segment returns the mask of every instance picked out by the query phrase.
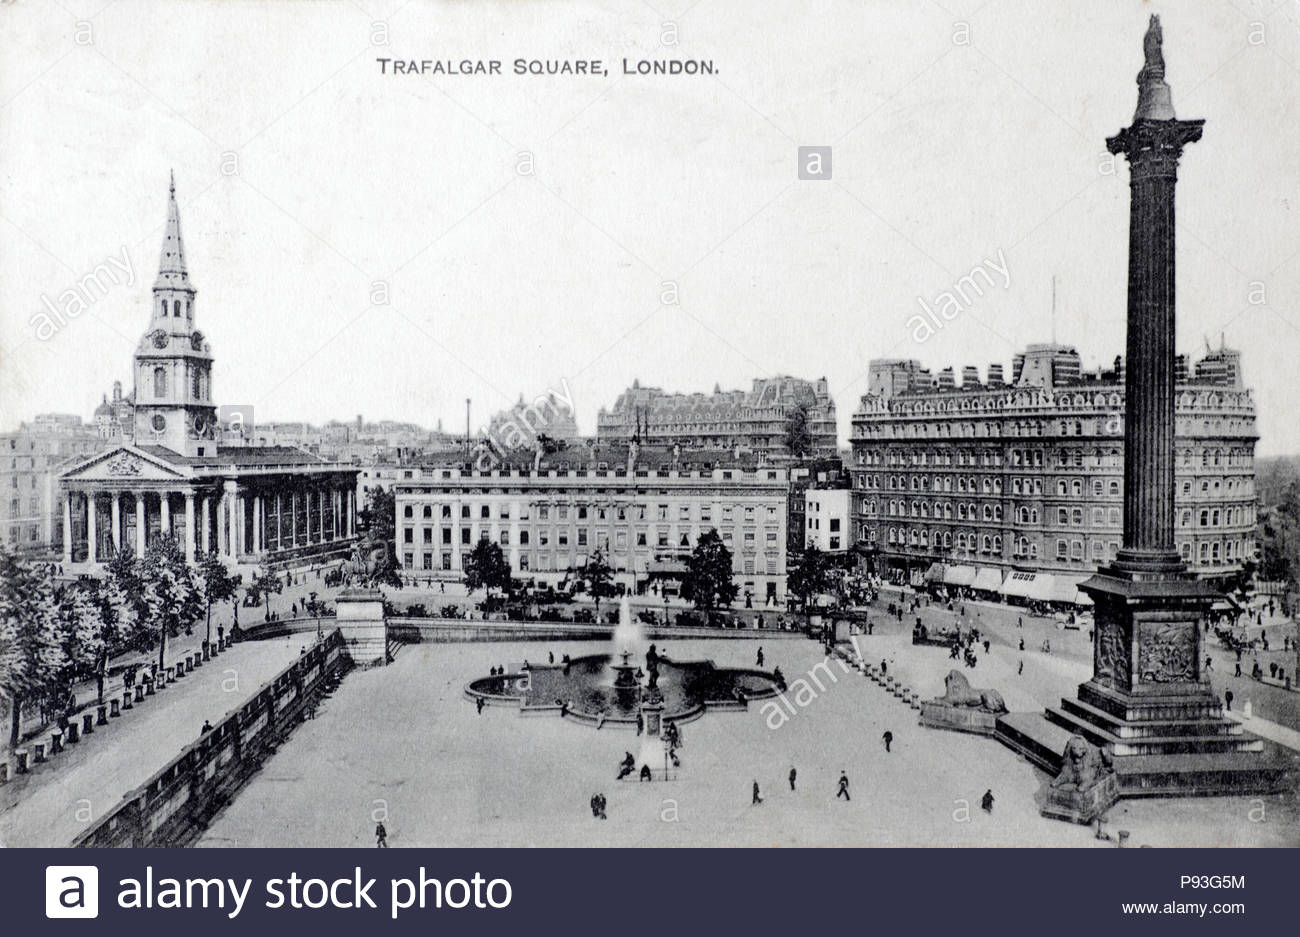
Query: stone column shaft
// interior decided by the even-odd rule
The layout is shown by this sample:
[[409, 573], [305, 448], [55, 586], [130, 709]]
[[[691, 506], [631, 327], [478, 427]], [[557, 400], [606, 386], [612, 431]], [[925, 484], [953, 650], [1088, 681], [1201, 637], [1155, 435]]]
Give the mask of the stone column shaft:
[[1107, 141], [1110, 151], [1127, 155], [1131, 173], [1127, 331], [1125, 373], [1124, 506], [1123, 546], [1117, 564], [1139, 572], [1181, 568], [1174, 540], [1175, 467], [1174, 462], [1175, 401], [1175, 191], [1178, 159], [1185, 144], [1200, 138], [1202, 122], [1138, 118], [1133, 125]]
[[184, 493], [185, 515], [185, 553], [187, 561], [192, 564], [195, 560], [196, 550], [195, 508], [193, 491]]
[[97, 508], [96, 497], [92, 492], [87, 498], [87, 537], [88, 543], [87, 562], [94, 563], [98, 561], [97, 539], [98, 535], [97, 526]]
[[72, 517], [71, 510], [72, 494], [69, 490], [65, 495], [63, 501], [63, 562], [66, 566], [72, 563]]

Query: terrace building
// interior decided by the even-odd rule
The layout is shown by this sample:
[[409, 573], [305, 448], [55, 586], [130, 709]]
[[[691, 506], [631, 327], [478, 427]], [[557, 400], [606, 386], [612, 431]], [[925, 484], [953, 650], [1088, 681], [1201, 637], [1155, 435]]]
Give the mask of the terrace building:
[[429, 464], [394, 482], [398, 556], [404, 569], [417, 576], [458, 578], [474, 545], [484, 538], [500, 544], [515, 576], [557, 586], [572, 578], [598, 550], [616, 573], [615, 581], [631, 593], [643, 593], [652, 588], [676, 593], [690, 554], [703, 532], [715, 529], [732, 554], [736, 583], [756, 604], [785, 600], [787, 469], [732, 459], [728, 453], [707, 453], [688, 458], [631, 447], [560, 453], [547, 462], [538, 454], [483, 472], [470, 463]]

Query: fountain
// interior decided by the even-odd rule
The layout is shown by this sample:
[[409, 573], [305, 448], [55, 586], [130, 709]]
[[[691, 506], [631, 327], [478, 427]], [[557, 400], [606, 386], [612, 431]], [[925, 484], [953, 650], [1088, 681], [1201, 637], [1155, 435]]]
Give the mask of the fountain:
[[[579, 657], [558, 665], [529, 665], [526, 675], [518, 672], [482, 677], [471, 682], [464, 691], [470, 700], [517, 704], [523, 713], [553, 713], [594, 727], [639, 727], [645, 735], [645, 746], [652, 743], [662, 758], [658, 738], [665, 722], [695, 719], [709, 709], [746, 710], [748, 701], [777, 695], [779, 686], [770, 672], [754, 669], [725, 669], [716, 667], [712, 661], [675, 661], [661, 654], [648, 641], [641, 624], [633, 620], [627, 596], [620, 604], [619, 621], [612, 634], [613, 653]], [[644, 670], [633, 661], [644, 658]]]

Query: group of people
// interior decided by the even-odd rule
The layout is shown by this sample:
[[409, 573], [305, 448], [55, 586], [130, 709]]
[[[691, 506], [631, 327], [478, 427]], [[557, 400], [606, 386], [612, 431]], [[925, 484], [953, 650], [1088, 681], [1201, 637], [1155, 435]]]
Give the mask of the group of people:
[[[852, 800], [849, 791], [849, 780], [846, 772], [842, 770], [837, 783], [836, 799], [842, 798], [847, 801]], [[763, 803], [763, 798], [758, 780], [754, 778], [751, 789], [751, 805], [758, 805]], [[791, 793], [796, 791], [798, 774], [796, 767], [792, 766], [788, 774], [788, 782]], [[892, 733], [886, 732], [886, 748], [892, 741]]]

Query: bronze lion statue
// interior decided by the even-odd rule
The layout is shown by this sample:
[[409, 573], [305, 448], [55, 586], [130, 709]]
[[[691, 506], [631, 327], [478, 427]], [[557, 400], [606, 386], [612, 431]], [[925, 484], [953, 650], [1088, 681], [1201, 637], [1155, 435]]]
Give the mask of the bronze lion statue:
[[1008, 711], [1005, 702], [998, 691], [990, 689], [977, 689], [971, 687], [966, 677], [959, 670], [951, 670], [945, 679], [945, 694], [939, 698], [942, 702], [955, 706], [981, 709], [990, 713], [1004, 713]]
[[1108, 750], [1093, 745], [1080, 735], [1072, 735], [1064, 750], [1062, 767], [1056, 778], [1050, 783], [1050, 788], [1067, 791], [1074, 790], [1081, 791], [1089, 789], [1114, 771], [1112, 757]]

